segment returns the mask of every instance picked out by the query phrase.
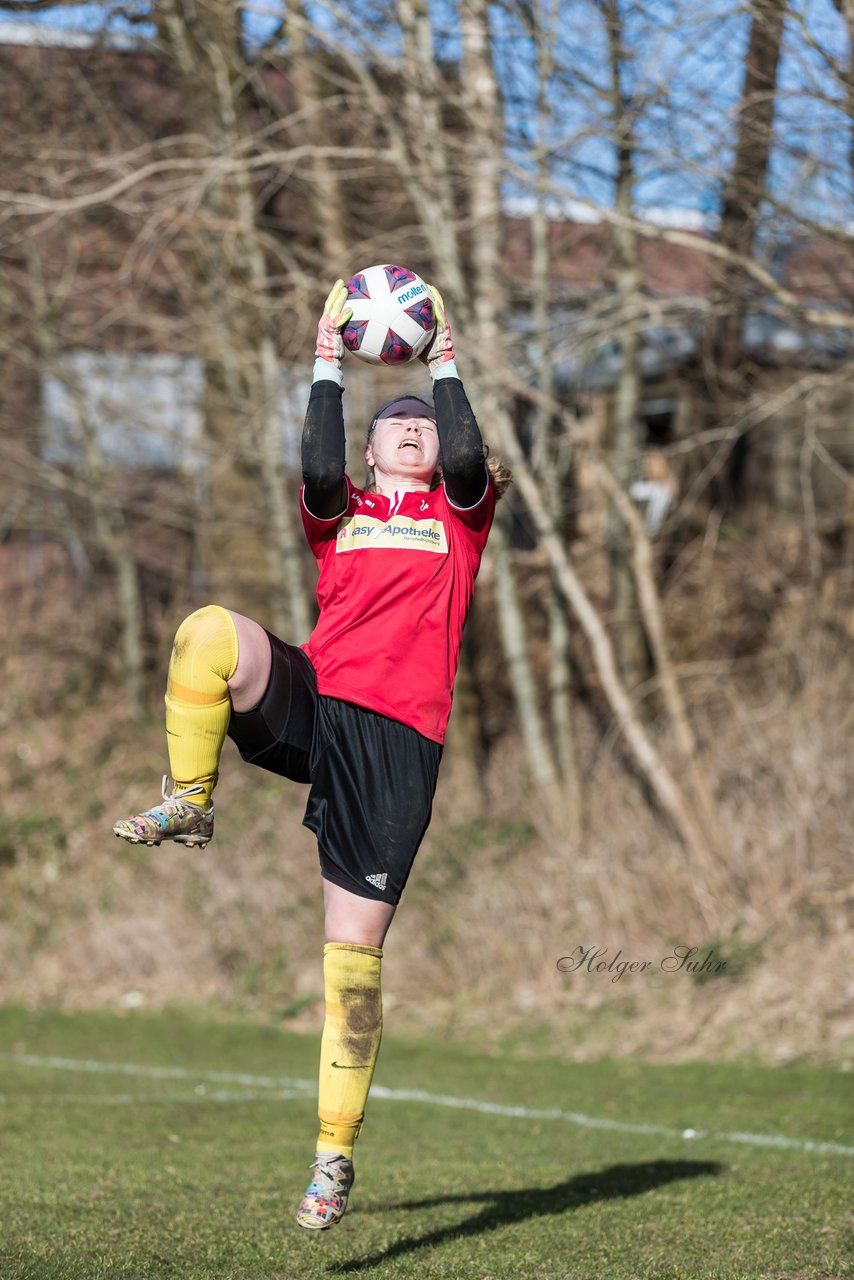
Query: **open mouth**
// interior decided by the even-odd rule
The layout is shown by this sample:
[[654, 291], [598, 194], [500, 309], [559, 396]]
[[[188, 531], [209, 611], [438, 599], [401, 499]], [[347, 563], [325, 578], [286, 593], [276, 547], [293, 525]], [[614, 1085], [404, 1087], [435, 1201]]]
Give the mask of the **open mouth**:
[[421, 446], [416, 440], [410, 439], [406, 439], [399, 444], [399, 449], [403, 449], [409, 447], [411, 447], [419, 451]]

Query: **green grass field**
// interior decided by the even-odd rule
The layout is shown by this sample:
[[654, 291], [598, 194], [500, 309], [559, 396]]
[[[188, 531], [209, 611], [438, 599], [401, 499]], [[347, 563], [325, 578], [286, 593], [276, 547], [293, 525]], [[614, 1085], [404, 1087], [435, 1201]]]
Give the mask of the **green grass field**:
[[[817, 1068], [524, 1061], [490, 1057], [428, 1043], [385, 1041], [357, 1157], [357, 1179], [348, 1215], [336, 1229], [312, 1235], [293, 1223], [314, 1145], [317, 1040], [253, 1023], [206, 1021], [196, 1014], [69, 1015], [0, 1008], [0, 1277], [4, 1280], [224, 1280], [305, 1277], [530, 1277], [539, 1280], [795, 1280], [852, 1276], [850, 1191], [854, 1162], [849, 1130], [852, 1076]], [[791, 1145], [759, 1145], [752, 1135], [790, 1141]]]

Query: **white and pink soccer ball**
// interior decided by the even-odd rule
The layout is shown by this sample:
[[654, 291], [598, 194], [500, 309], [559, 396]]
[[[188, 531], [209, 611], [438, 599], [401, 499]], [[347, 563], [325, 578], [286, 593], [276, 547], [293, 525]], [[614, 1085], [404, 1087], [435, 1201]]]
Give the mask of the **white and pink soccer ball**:
[[341, 331], [345, 347], [356, 356], [374, 365], [396, 365], [406, 363], [423, 351], [432, 338], [436, 323], [433, 304], [426, 284], [418, 275], [406, 268], [392, 264], [379, 264], [360, 270], [347, 282], [348, 304], [353, 314]]

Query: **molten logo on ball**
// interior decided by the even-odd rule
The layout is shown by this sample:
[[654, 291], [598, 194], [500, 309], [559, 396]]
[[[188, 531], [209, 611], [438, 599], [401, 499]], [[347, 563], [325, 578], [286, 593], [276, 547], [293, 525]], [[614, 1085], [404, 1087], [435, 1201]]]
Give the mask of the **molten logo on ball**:
[[352, 309], [352, 316], [342, 330], [343, 343], [348, 350], [369, 363], [393, 365], [405, 363], [423, 351], [431, 340], [435, 326], [434, 308], [426, 285], [420, 277], [406, 268], [391, 264], [380, 264], [360, 270], [347, 282], [348, 304]]

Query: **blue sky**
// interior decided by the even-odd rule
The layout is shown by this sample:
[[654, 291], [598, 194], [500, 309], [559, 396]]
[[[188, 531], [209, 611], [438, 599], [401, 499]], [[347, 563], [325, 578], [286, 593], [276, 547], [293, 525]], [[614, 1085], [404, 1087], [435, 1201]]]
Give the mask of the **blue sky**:
[[[639, 207], [684, 208], [712, 216], [720, 199], [720, 177], [729, 160], [749, 19], [740, 0], [624, 0], [629, 53], [628, 90], [637, 105], [638, 178], [636, 195]], [[845, 27], [831, 0], [792, 0], [780, 77], [773, 171], [774, 188], [781, 200], [792, 204], [802, 215], [836, 224], [852, 222], [854, 211], [849, 155], [851, 124], [845, 114], [841, 88], [810, 41], [845, 66], [849, 57]], [[560, 18], [552, 42], [566, 73], [551, 89], [548, 135], [553, 147], [553, 172], [568, 196], [608, 205], [612, 192], [613, 150], [604, 139], [607, 130], [602, 93], [608, 74], [602, 17], [594, 0], [537, 0], [544, 11], [554, 7]], [[511, 156], [520, 166], [529, 168], [535, 86], [531, 42], [519, 24], [512, 2], [494, 7], [494, 33], [505, 96]], [[112, 5], [107, 3], [74, 5], [33, 15], [40, 25], [99, 32]], [[247, 6], [247, 28], [253, 39], [263, 39], [282, 16], [280, 0], [257, 0]], [[437, 45], [447, 57], [457, 53], [453, 0], [432, 0]], [[365, 26], [371, 18], [371, 41], [382, 31], [382, 3], [365, 6]], [[109, 29], [117, 34], [135, 29], [114, 17]], [[0, 24], [21, 21], [25, 14], [0, 14]], [[509, 194], [522, 194], [523, 184], [509, 183]], [[146, 12], [144, 0], [123, 5]], [[358, 0], [347, 11], [359, 22]]]
[[[636, 195], [639, 206], [678, 206], [708, 213], [720, 205], [720, 176], [729, 165], [750, 21], [742, 6], [729, 0], [647, 0], [624, 5], [630, 54], [626, 88], [637, 111], [638, 179]], [[830, 0], [795, 0], [785, 31], [784, 54], [781, 62], [772, 172], [776, 191], [805, 215], [840, 224], [854, 217], [849, 152], [851, 130], [840, 85], [829, 76], [820, 56], [809, 47], [799, 20], [804, 22], [811, 38], [844, 64], [849, 58], [844, 24]], [[568, 148], [556, 151], [555, 166], [578, 195], [607, 204], [613, 187], [614, 151], [601, 142], [609, 127], [602, 95], [609, 78], [605, 32], [599, 10], [592, 0], [576, 0], [572, 7], [581, 20], [561, 25], [557, 36], [558, 54], [576, 73], [552, 100], [551, 133], [557, 147], [562, 136], [573, 140]], [[518, 98], [519, 158], [524, 157], [532, 119], [524, 107], [534, 88], [518, 52], [521, 37], [515, 22], [504, 19], [508, 64], [517, 69], [506, 78]]]

